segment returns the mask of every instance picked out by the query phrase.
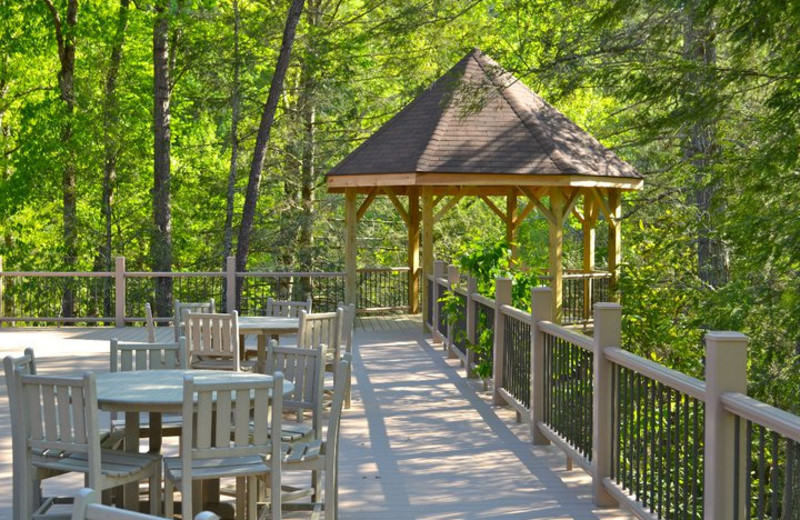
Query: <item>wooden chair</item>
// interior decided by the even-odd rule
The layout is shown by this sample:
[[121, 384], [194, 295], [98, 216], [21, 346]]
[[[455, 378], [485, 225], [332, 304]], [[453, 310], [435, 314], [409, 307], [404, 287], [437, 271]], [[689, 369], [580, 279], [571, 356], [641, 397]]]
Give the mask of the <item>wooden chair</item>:
[[[75, 498], [71, 520], [163, 520], [164, 517], [150, 515], [100, 504], [100, 493], [90, 488], [84, 488], [80, 490]], [[220, 517], [213, 513], [208, 511], [204, 511], [195, 515], [194, 520], [220, 520]]]
[[[338, 515], [338, 451], [340, 426], [346, 381], [350, 378], [351, 357], [348, 353], [337, 364], [337, 381], [334, 391], [325, 439], [284, 445], [281, 466], [281, 472], [300, 471], [310, 471], [312, 475], [312, 487], [307, 489], [287, 489], [281, 496], [281, 502], [288, 502], [311, 496], [311, 503], [284, 504], [283, 509], [311, 509], [317, 514], [323, 509], [327, 520], [335, 520]], [[324, 490], [320, 498], [319, 485], [321, 473], [324, 473]]]
[[153, 315], [152, 308], [149, 302], [145, 304], [145, 319], [147, 335], [147, 341], [150, 343], [155, 343], [156, 339], [155, 332], [155, 324]]
[[[187, 314], [185, 328], [187, 349], [190, 357], [189, 366], [194, 369], [207, 369], [241, 371], [243, 363], [240, 358], [238, 323], [238, 317], [237, 310], [227, 314], [209, 313], [195, 313], [191, 312]], [[251, 368], [255, 365], [255, 360], [244, 363], [246, 367]]]
[[175, 342], [179, 337], [184, 335], [184, 327], [188, 313], [216, 313], [215, 301], [212, 297], [208, 302], [182, 302], [176, 299], [174, 303], [175, 310], [173, 320]]
[[[342, 354], [347, 353], [352, 355], [352, 349], [356, 312], [354, 304], [344, 305], [341, 301], [337, 307], [343, 309], [343, 319], [341, 329], [340, 350]], [[351, 381], [348, 382], [345, 388], [344, 405], [344, 409], [350, 409], [351, 403]], [[332, 363], [326, 367], [326, 370], [333, 371]]]
[[299, 320], [299, 328], [297, 340], [297, 346], [300, 348], [307, 348], [323, 344], [328, 345], [328, 359], [333, 356], [335, 351], [338, 353], [341, 343], [341, 328], [344, 315], [342, 309], [338, 309], [334, 312], [320, 313], [307, 313], [301, 310]]
[[[102, 491], [122, 485], [149, 479], [150, 513], [157, 514], [160, 509], [160, 482], [161, 460], [159, 455], [130, 453], [114, 450], [102, 449], [97, 425], [98, 411], [95, 377], [91, 372], [79, 378], [56, 377], [27, 374], [15, 369], [13, 374], [24, 408], [21, 416], [12, 417], [12, 421], [22, 425], [24, 461], [19, 468], [20, 489], [14, 491], [21, 496], [20, 518], [31, 518], [34, 513], [31, 509], [34, 494], [33, 483], [39, 471], [46, 470], [60, 472], [79, 472], [85, 474], [85, 481], [90, 487]], [[48, 451], [59, 451], [65, 454], [60, 457], [48, 456]]]
[[311, 313], [312, 303], [312, 299], [309, 298], [305, 301], [276, 300], [272, 298], [268, 298], [264, 314], [266, 316], [298, 317], [301, 310]]
[[[178, 488], [182, 493], [182, 517], [190, 519], [195, 501], [192, 482], [199, 480], [237, 477], [237, 518], [249, 518], [256, 518], [256, 476], [270, 476], [270, 490], [280, 494], [280, 464], [273, 468], [269, 463], [280, 460], [280, 443], [270, 443], [270, 435], [278, 436], [281, 428], [283, 379], [282, 373], [275, 373], [271, 381], [261, 377], [198, 382], [188, 375], [184, 381], [183, 417], [184, 421], [179, 457], [165, 459], [165, 510], [167, 517], [173, 518], [173, 493]], [[280, 507], [272, 509], [272, 519], [280, 519]], [[266, 454], [271, 456], [266, 462], [262, 456]]]
[[[185, 337], [181, 337], [177, 342], [159, 343], [121, 342], [116, 338], [112, 338], [110, 342], [110, 372], [170, 369], [188, 369], [188, 357]], [[161, 432], [161, 436], [174, 436], [180, 434], [182, 420], [180, 416], [172, 415], [166, 415], [157, 427]], [[142, 420], [140, 423], [139, 438], [149, 437], [151, 433], [151, 421]], [[116, 412], [111, 412], [111, 431], [124, 427], [124, 420], [118, 419]], [[160, 451], [160, 446], [151, 445], [150, 450], [154, 452]]]
[[[283, 408], [284, 412], [293, 412], [296, 416], [296, 422], [284, 422], [282, 426], [281, 442], [296, 442], [302, 440], [320, 439], [322, 432], [323, 395], [324, 373], [323, 367], [325, 358], [326, 346], [322, 345], [314, 348], [279, 347], [273, 339], [268, 346], [266, 362], [266, 374], [281, 372], [285, 378], [294, 383], [294, 389], [290, 394], [284, 395]], [[311, 425], [303, 423], [305, 409], [311, 412]]]

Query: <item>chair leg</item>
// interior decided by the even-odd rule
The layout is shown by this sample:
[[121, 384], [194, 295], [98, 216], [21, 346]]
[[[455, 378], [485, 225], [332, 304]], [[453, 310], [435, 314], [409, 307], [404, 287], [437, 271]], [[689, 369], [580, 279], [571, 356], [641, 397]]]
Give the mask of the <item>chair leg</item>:
[[247, 490], [246, 495], [247, 517], [250, 520], [256, 520], [257, 516], [257, 503], [256, 499], [257, 489], [257, 476], [251, 476], [246, 478]]
[[160, 484], [161, 470], [160, 464], [149, 478], [149, 493], [150, 513], [157, 516], [161, 514], [161, 488]]
[[171, 519], [174, 515], [174, 489], [173, 485], [170, 481], [165, 478], [164, 490], [165, 494], [164, 501], [165, 516]]
[[248, 479], [244, 477], [238, 477], [236, 480], [236, 503], [235, 507], [236, 513], [236, 518], [245, 518], [245, 511], [246, 503], [248, 499], [248, 495], [246, 487]]

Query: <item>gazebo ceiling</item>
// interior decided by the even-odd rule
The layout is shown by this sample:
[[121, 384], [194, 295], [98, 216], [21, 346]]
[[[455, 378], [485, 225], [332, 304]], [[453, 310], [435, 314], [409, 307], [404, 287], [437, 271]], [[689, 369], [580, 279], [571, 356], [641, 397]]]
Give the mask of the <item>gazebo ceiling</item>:
[[385, 187], [396, 193], [403, 193], [408, 186], [465, 187], [507, 189], [514, 186], [547, 187], [605, 187], [623, 189], [641, 189], [642, 177], [635, 169], [524, 85], [478, 49], [474, 49], [336, 166], [327, 175], [328, 191], [340, 192], [347, 188]]

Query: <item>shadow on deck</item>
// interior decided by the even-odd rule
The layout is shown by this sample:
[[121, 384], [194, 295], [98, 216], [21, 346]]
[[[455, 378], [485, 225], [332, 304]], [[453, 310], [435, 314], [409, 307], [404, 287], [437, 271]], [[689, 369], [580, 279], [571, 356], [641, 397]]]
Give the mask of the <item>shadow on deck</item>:
[[[492, 406], [489, 394], [482, 392], [479, 382], [467, 379], [457, 360], [450, 359], [422, 333], [419, 316], [363, 317], [358, 320], [355, 337], [353, 405], [343, 416], [340, 461], [340, 516], [344, 519], [577, 519], [632, 518], [620, 510], [595, 508], [592, 504], [589, 478], [580, 469], [565, 470], [565, 458], [556, 448], [531, 446], [526, 425], [516, 423], [514, 411]], [[64, 328], [58, 329], [0, 329], [0, 355], [19, 354], [26, 345], [34, 347], [43, 373], [79, 373], [87, 369], [108, 370], [108, 338], [144, 339], [143, 328]], [[11, 516], [11, 453], [10, 428], [7, 405], [3, 404], [0, 415], [0, 497], [0, 519]], [[60, 494], [77, 483], [54, 483]], [[173, 329], [158, 329], [164, 340], [170, 339]]]

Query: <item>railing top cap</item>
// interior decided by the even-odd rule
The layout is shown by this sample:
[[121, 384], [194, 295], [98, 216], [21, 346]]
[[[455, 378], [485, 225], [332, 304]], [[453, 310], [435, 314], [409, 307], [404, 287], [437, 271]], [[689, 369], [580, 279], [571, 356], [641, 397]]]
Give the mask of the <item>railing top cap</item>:
[[603, 309], [620, 309], [621, 311], [622, 307], [621, 304], [613, 302], [598, 302], [594, 304], [594, 309], [598, 310]]
[[705, 339], [709, 339], [717, 341], [747, 341], [748, 337], [744, 334], [740, 332], [734, 331], [711, 331], [705, 334]]

